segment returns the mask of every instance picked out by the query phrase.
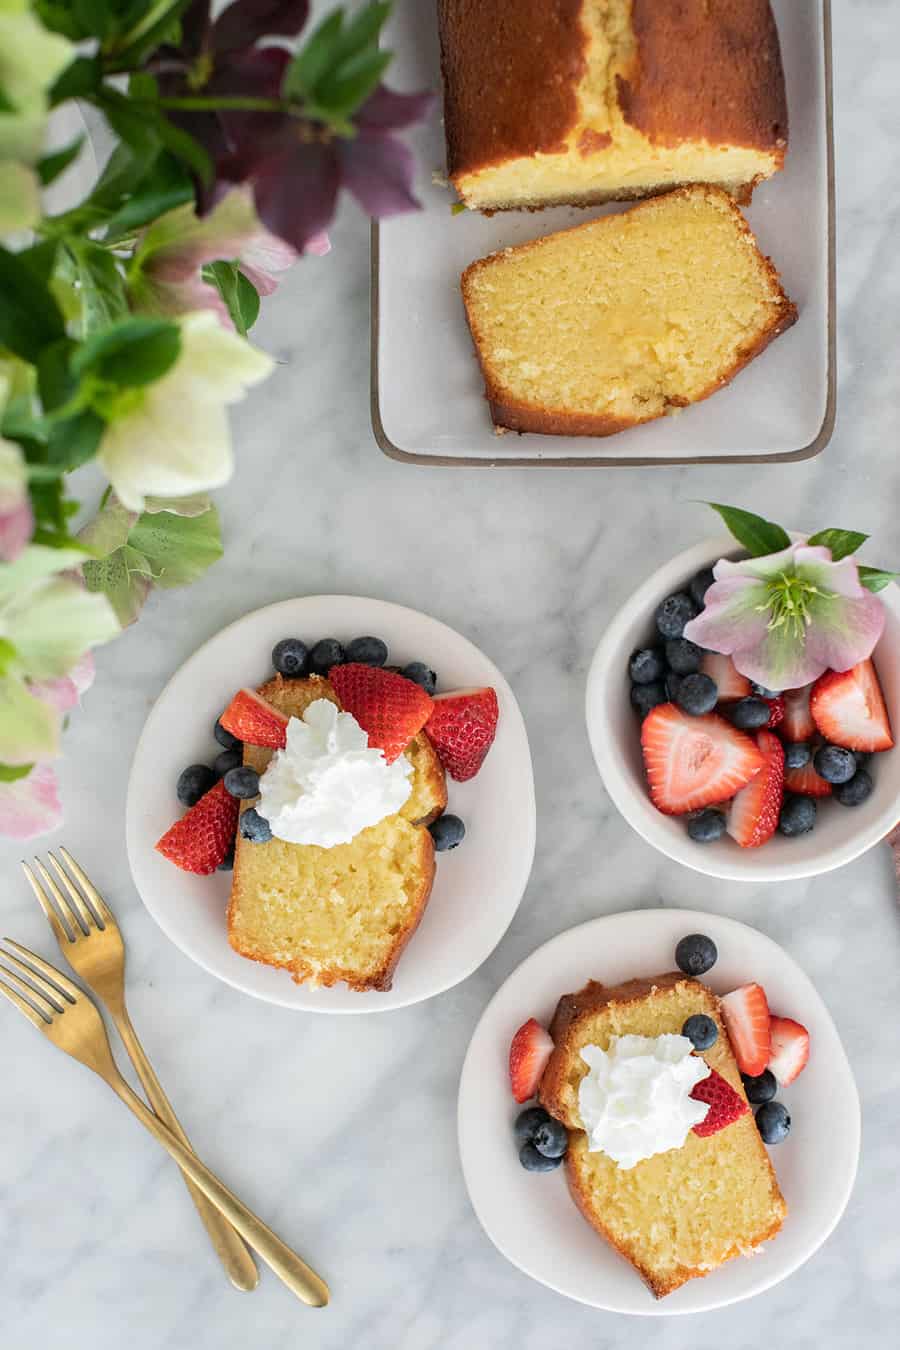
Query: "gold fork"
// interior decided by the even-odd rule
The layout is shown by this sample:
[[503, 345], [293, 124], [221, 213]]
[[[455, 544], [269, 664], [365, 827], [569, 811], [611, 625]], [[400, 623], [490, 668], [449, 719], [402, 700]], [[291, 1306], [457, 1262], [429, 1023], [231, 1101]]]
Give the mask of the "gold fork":
[[[70, 966], [110, 1013], [154, 1111], [184, 1146], [191, 1145], [175, 1114], [138, 1039], [128, 1013], [125, 1000], [125, 950], [122, 935], [110, 909], [83, 870], [66, 849], [59, 848], [69, 870], [81, 887], [82, 895], [51, 852], [48, 861], [68, 894], [68, 901], [39, 859], [33, 863], [44, 883], [43, 888], [31, 868], [23, 861], [22, 868]], [[185, 1182], [215, 1250], [233, 1286], [245, 1292], [256, 1288], [259, 1277], [254, 1260], [236, 1231], [187, 1176]]]
[[213, 1172], [158, 1119], [126, 1082], [115, 1065], [103, 1020], [91, 999], [49, 963], [7, 937], [0, 953], [0, 993], [59, 1048], [97, 1073], [176, 1161], [193, 1182], [298, 1298], [315, 1307], [325, 1306], [329, 1299], [328, 1286], [313, 1270], [235, 1196]]

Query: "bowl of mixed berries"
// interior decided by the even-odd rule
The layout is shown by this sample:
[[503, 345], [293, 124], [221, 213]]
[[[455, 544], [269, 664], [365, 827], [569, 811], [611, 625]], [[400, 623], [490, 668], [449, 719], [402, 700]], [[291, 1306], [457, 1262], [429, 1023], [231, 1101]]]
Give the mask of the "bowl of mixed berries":
[[833, 528], [802, 536], [738, 508], [716, 507], [732, 534], [700, 543], [659, 569], [631, 596], [610, 625], [592, 663], [587, 690], [587, 720], [594, 756], [610, 797], [634, 829], [665, 854], [701, 872], [724, 878], [773, 881], [816, 875], [846, 863], [885, 837], [900, 818], [900, 753], [892, 753], [900, 724], [900, 595], [892, 573], [859, 562], [855, 555], [867, 536]]

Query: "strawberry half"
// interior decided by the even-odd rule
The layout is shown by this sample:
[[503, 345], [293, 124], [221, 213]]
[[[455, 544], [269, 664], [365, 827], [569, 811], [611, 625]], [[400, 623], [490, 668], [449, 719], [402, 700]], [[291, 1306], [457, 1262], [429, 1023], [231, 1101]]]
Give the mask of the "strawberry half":
[[865, 660], [845, 672], [827, 672], [814, 684], [810, 699], [810, 710], [817, 729], [831, 743], [853, 750], [865, 752], [877, 752], [889, 749], [894, 745], [888, 716], [878, 678], [871, 660]]
[[759, 984], [752, 983], [743, 986], [722, 997], [720, 1001], [726, 1027], [738, 1065], [742, 1073], [754, 1076], [761, 1074], [768, 1065], [770, 1052], [770, 1016], [765, 992]]
[[791, 1019], [772, 1016], [770, 1020], [770, 1031], [771, 1047], [768, 1067], [782, 1087], [789, 1085], [797, 1078], [808, 1062], [810, 1045], [808, 1031], [803, 1025]]
[[222, 726], [243, 742], [262, 747], [278, 749], [285, 747], [288, 718], [270, 704], [252, 689], [242, 688], [236, 694], [220, 719]]
[[535, 1018], [531, 1018], [516, 1031], [511, 1043], [509, 1057], [509, 1076], [514, 1099], [518, 1102], [524, 1102], [535, 1095], [548, 1060], [554, 1048], [554, 1044], [549, 1034]]
[[394, 672], [358, 663], [350, 663], [332, 668], [328, 678], [339, 698], [342, 708], [354, 716], [362, 729], [368, 733], [369, 746], [383, 750], [387, 763], [395, 761], [425, 725], [432, 712], [432, 700], [422, 687]]
[[801, 688], [787, 691], [783, 694], [784, 704], [784, 716], [781, 728], [783, 738], [791, 742], [806, 742], [815, 734], [816, 729], [810, 710], [810, 694], [812, 685]]
[[696, 1084], [689, 1094], [692, 1099], [710, 1105], [705, 1119], [692, 1127], [694, 1133], [701, 1137], [706, 1137], [714, 1134], [732, 1123], [748, 1112], [749, 1108], [746, 1100], [716, 1070], [711, 1069], [709, 1076]]
[[764, 766], [734, 798], [728, 817], [727, 831], [742, 848], [753, 848], [765, 844], [773, 835], [777, 827], [783, 799], [784, 767], [784, 750], [778, 737], [768, 730], [760, 730], [756, 737], [756, 743], [765, 760]]
[[240, 805], [238, 799], [228, 794], [221, 779], [161, 837], [155, 847], [165, 857], [183, 870], [201, 875], [211, 874], [224, 860], [234, 842]]
[[653, 803], [662, 813], [678, 815], [730, 799], [763, 768], [766, 760], [752, 738], [717, 715], [690, 716], [671, 702], [655, 707], [644, 720], [640, 730], [645, 768]]
[[701, 661], [700, 670], [714, 680], [717, 686], [719, 702], [737, 700], [752, 694], [751, 681], [738, 672], [729, 656], [714, 652], [705, 652]]
[[816, 797], [824, 797], [832, 794], [832, 785], [818, 774], [811, 759], [807, 764], [800, 768], [786, 769], [784, 777], [785, 790], [801, 795]]
[[452, 778], [460, 782], [469, 780], [477, 774], [494, 740], [499, 716], [499, 707], [495, 689], [488, 687], [456, 691], [435, 696], [433, 711], [425, 729], [445, 768]]

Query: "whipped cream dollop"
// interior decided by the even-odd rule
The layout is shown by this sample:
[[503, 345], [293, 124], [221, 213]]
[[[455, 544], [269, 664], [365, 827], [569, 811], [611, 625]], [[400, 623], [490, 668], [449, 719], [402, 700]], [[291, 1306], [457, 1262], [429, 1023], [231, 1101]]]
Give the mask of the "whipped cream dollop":
[[260, 779], [257, 811], [267, 819], [274, 836], [288, 842], [328, 848], [351, 841], [360, 831], [397, 812], [410, 796], [412, 765], [403, 754], [389, 765], [381, 749], [369, 748], [367, 734], [350, 713], [339, 711], [333, 702], [321, 698], [308, 705], [301, 718], [291, 717], [288, 723], [285, 749], [276, 752]]
[[603, 1151], [623, 1169], [630, 1169], [642, 1160], [683, 1145], [691, 1128], [705, 1119], [709, 1106], [690, 1098], [691, 1089], [712, 1072], [703, 1058], [692, 1054], [693, 1046], [687, 1036], [665, 1034], [655, 1037], [628, 1035], [613, 1037], [606, 1051], [591, 1043], [582, 1047], [581, 1056], [590, 1069], [579, 1084], [579, 1108], [590, 1151]]

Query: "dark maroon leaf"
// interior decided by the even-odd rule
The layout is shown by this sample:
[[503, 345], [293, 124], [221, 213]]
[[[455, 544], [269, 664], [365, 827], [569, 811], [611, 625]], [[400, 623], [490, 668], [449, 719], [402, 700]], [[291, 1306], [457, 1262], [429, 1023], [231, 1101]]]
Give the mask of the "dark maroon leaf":
[[228, 52], [251, 46], [261, 38], [275, 36], [293, 37], [303, 28], [309, 13], [309, 0], [235, 0], [224, 11], [214, 24], [212, 42], [215, 52]]
[[425, 118], [435, 101], [434, 95], [426, 91], [412, 94], [395, 93], [384, 85], [380, 85], [353, 116], [354, 123], [362, 129], [388, 131], [405, 128]]
[[412, 193], [412, 185], [415, 163], [414, 156], [406, 145], [388, 136], [361, 130], [355, 138], [339, 142], [338, 151], [342, 181], [369, 215], [380, 218], [419, 208], [419, 203]]

